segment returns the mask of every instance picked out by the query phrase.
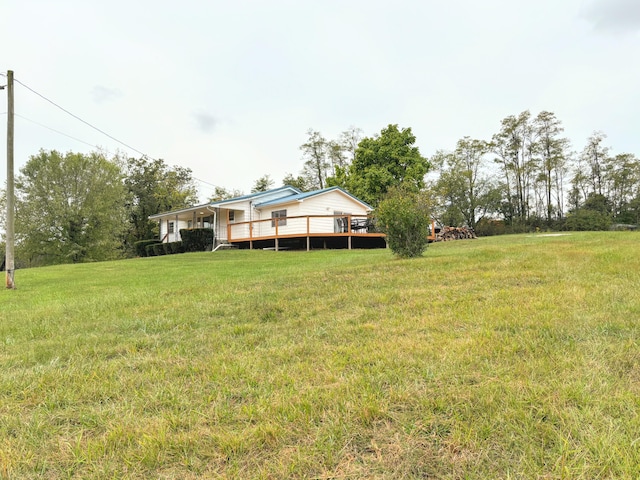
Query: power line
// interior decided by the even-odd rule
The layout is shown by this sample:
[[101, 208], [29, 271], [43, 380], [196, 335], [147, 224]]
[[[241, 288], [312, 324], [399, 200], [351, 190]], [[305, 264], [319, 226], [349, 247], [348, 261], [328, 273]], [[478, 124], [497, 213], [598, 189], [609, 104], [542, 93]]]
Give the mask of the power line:
[[84, 120], [78, 116], [72, 113], [48, 98], [36, 91], [19, 80], [14, 78], [15, 82], [18, 83], [30, 91], [56, 107], [66, 113], [72, 117], [88, 126], [104, 135], [129, 149], [138, 153], [145, 157], [150, 158], [148, 155], [129, 145], [125, 143], [88, 122]]
[[[36, 121], [19, 114], [15, 114], [15, 116], [23, 119], [48, 130], [76, 141], [94, 148], [108, 152], [109, 150], [85, 141], [78, 138]], [[192, 176], [193, 180], [210, 187], [215, 188], [220, 187], [214, 184]], [[6, 112], [3, 113], [6, 114]]]
[[199, 182], [215, 188], [219, 187], [219, 185], [216, 185], [206, 181], [199, 179], [195, 177], [191, 177], [195, 180]]
[[101, 147], [94, 145], [90, 143], [77, 138], [60, 131], [48, 126], [28, 118], [24, 116], [19, 114], [15, 114], [16, 117], [18, 117], [54, 132], [74, 140], [89, 146], [99, 149], [101, 149]]
[[[153, 160], [158, 160], [154, 158], [120, 140], [74, 114], [14, 77], [14, 81], [33, 93], [56, 107], [72, 117], [127, 148], [141, 155], [146, 158]], [[94, 145], [38, 122], [18, 114], [16, 116], [59, 134], [94, 148], [101, 149], [101, 147]], [[213, 188], [218, 188], [219, 186], [214, 184], [192, 176], [193, 180]], [[0, 73], [2, 76], [6, 77], [6, 74]], [[6, 114], [7, 112], [2, 113]]]

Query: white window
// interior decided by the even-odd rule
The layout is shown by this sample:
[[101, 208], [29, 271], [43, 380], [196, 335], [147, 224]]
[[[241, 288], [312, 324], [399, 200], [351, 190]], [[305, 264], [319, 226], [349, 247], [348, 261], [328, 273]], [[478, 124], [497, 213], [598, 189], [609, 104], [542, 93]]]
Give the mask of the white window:
[[272, 211], [271, 214], [271, 218], [273, 219], [271, 223], [273, 228], [276, 226], [276, 220], [278, 226], [286, 226], [286, 221], [287, 211], [286, 209], [284, 210]]

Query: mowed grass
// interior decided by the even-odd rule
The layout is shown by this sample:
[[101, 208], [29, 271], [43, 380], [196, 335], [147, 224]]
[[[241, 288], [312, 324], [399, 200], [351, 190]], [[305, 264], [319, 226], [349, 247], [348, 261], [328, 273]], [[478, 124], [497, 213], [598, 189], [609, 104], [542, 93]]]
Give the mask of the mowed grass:
[[321, 251], [305, 252], [225, 251], [16, 271], [17, 291], [0, 291], [0, 478], [269, 478], [348, 479], [640, 478], [640, 234], [618, 232], [496, 237], [431, 245], [422, 259], [398, 260], [387, 250]]

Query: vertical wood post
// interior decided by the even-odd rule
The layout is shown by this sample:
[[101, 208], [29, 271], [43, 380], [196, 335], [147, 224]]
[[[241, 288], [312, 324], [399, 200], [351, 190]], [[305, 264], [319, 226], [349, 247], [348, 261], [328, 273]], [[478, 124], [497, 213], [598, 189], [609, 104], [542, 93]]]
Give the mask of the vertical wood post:
[[7, 89], [8, 93], [7, 116], [7, 164], [6, 219], [6, 233], [5, 237], [6, 243], [5, 260], [6, 280], [6, 288], [11, 289], [15, 289], [14, 274], [15, 267], [14, 250], [14, 226], [15, 204], [14, 179], [14, 88], [13, 71], [9, 70], [7, 73]]

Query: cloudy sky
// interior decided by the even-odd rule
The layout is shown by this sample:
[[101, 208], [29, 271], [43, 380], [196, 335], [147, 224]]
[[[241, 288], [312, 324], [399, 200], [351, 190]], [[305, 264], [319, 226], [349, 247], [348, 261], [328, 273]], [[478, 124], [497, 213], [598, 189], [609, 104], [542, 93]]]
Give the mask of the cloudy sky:
[[[41, 149], [86, 152], [99, 148], [139, 158], [140, 152], [192, 170], [205, 200], [215, 185], [248, 192], [256, 179], [268, 173], [278, 186], [286, 173], [298, 174], [302, 166], [300, 148], [310, 127], [333, 139], [352, 125], [372, 136], [390, 123], [412, 128], [422, 153], [428, 157], [440, 149], [452, 149], [463, 135], [487, 140], [497, 131], [503, 118], [529, 109], [534, 115], [545, 109], [556, 113], [577, 152], [594, 130], [603, 131], [614, 153], [630, 152], [640, 156], [640, 0], [386, 0], [184, 0], [180, 2], [161, 0], [1, 0], [0, 5], [0, 72], [15, 71], [15, 153], [16, 170]], [[53, 105], [46, 98], [109, 135], [100, 133]], [[0, 124], [6, 119], [6, 94], [0, 93]], [[6, 169], [5, 147], [1, 149], [0, 180], [5, 181]], [[1, 127], [0, 142], [5, 143], [6, 127]]]

